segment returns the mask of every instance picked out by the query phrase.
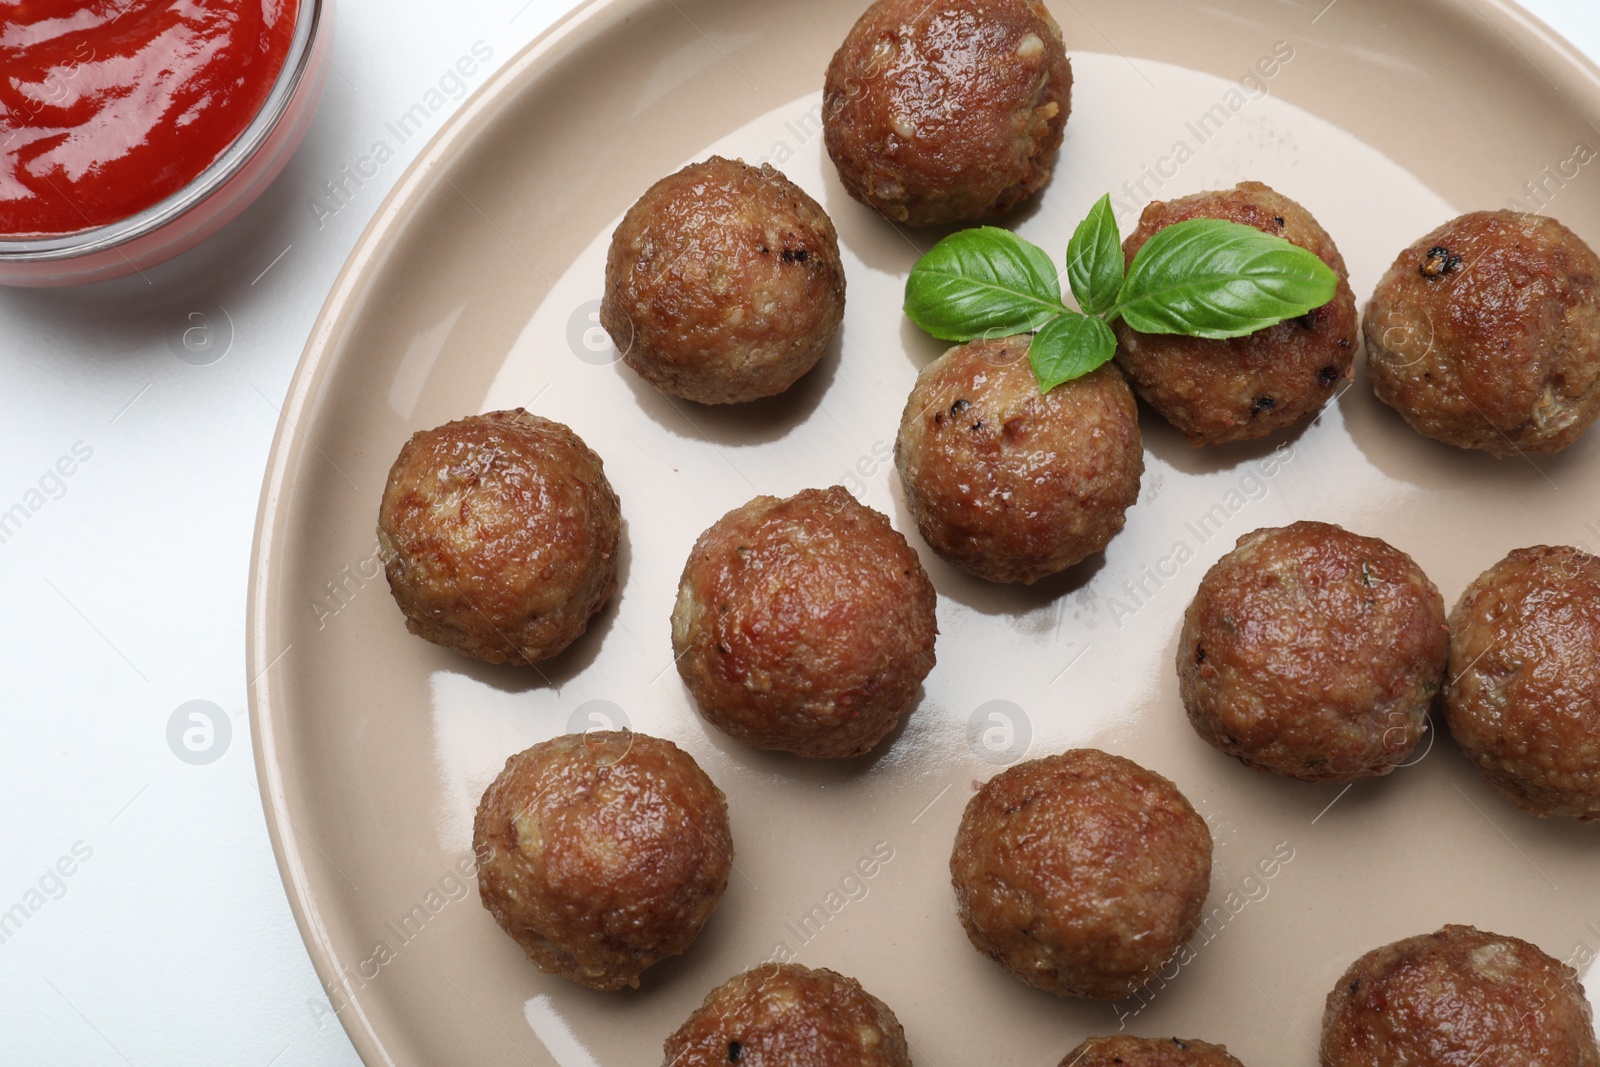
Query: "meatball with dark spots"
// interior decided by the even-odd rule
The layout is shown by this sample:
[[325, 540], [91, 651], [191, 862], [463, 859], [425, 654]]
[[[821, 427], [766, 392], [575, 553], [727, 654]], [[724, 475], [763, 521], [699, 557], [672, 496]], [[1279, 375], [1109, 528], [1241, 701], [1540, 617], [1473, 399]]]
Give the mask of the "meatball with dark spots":
[[1573, 232], [1550, 217], [1502, 210], [1464, 214], [1423, 237], [1399, 255], [1377, 286], [1363, 318], [1369, 372], [1377, 398], [1397, 410], [1418, 433], [1445, 443], [1501, 456], [1559, 451], [1573, 445], [1600, 415], [1600, 258]]
[[733, 1062], [743, 1067], [910, 1067], [912, 1062], [903, 1029], [888, 1005], [864, 990], [858, 981], [827, 969], [811, 969], [798, 964], [772, 962], [737, 976], [709, 993], [700, 1007], [664, 1043], [664, 1067], [722, 1067]]
[[1321, 1036], [1321, 1064], [1330, 1067], [1600, 1067], [1590, 1008], [1574, 971], [1525, 940], [1449, 924], [1437, 932], [1404, 939], [1373, 950], [1354, 962], [1327, 997]]
[[1113, 1000], [1129, 995], [1175, 954], [1196, 930], [1210, 883], [1213, 841], [1205, 822], [1171, 781], [1129, 760], [1094, 749], [1079, 749], [1015, 765], [991, 779], [971, 798], [962, 817], [950, 863], [960, 919], [974, 947], [1024, 982], [1058, 995]]
[[635, 733], [594, 731], [546, 741], [510, 758], [478, 806], [473, 835], [482, 903], [540, 970], [604, 992], [638, 985], [641, 972], [660, 960], [686, 951], [713, 913], [726, 889], [733, 849], [724, 795], [689, 756], [669, 741]]
[[627, 365], [663, 393], [706, 404], [739, 403], [784, 392], [819, 361], [843, 319], [845, 280], [835, 230], [826, 213], [812, 198], [769, 165], [758, 168], [714, 156], [659, 181], [628, 211], [613, 236], [608, 255], [600, 319]]
[[1540, 546], [1515, 550], [1480, 576], [1465, 590], [1450, 617], [1450, 667], [1444, 702], [1446, 720], [1453, 736], [1487, 781], [1513, 805], [1534, 815], [1570, 817], [1587, 822], [1600, 819], [1600, 559], [1576, 548]]
[[1124, 525], [1126, 512], [1137, 500], [1144, 463], [1135, 399], [1119, 372], [1109, 364], [1042, 394], [1028, 359], [1029, 336], [977, 341], [950, 350], [922, 371], [904, 409], [895, 448], [896, 463], [909, 509], [925, 541], [943, 558], [964, 571], [990, 581], [1030, 583], [1059, 572], [1102, 550]]
[[1344, 260], [1331, 237], [1304, 207], [1260, 182], [1243, 182], [1231, 190], [1200, 193], [1147, 206], [1122, 248], [1129, 264], [1152, 235], [1168, 226], [1194, 219], [1220, 219], [1246, 225], [1283, 238], [1318, 255], [1340, 278], [1333, 301], [1311, 312], [1242, 337], [1223, 340], [1141, 333], [1117, 321], [1118, 362], [1140, 396], [1194, 445], [1214, 445], [1259, 438], [1312, 416], [1329, 400], [1337, 383], [1351, 374], [1358, 326], [1356, 306]]
[[918, 226], [966, 222], [1006, 214], [1050, 180], [1070, 108], [1072, 73], [1059, 27], [1041, 0], [876, 0], [858, 20], [828, 66], [823, 92], [825, 144], [850, 195], [892, 220]]
[[1144, 1038], [1127, 1035], [1087, 1039], [1064, 1057], [1058, 1067], [1176, 1067], [1244, 1067], [1224, 1046], [1193, 1039], [1167, 1038]]
[[568, 427], [518, 409], [474, 416], [411, 436], [390, 470], [379, 511], [378, 537], [385, 556], [387, 581], [412, 633], [471, 657], [492, 663], [533, 664], [557, 655], [581, 635], [615, 590], [621, 529], [619, 504], [598, 456]]
[[1307, 781], [1345, 781], [1387, 774], [1404, 762], [1426, 729], [1427, 715], [1443, 683], [1448, 644], [1443, 601], [1435, 586], [1409, 556], [1379, 539], [1361, 536], [1330, 524], [1302, 521], [1287, 527], [1258, 530], [1247, 535], [1205, 575], [1185, 615], [1177, 656], [1180, 693], [1191, 724], [1206, 742], [1252, 767]]
[[679, 674], [707, 720], [744, 744], [818, 759], [861, 755], [876, 746], [905, 716], [935, 661], [936, 594], [916, 554], [882, 514], [859, 503], [841, 486], [826, 490], [807, 490], [787, 499], [761, 496], [722, 517], [698, 539], [684, 568], [672, 617], [672, 639]]

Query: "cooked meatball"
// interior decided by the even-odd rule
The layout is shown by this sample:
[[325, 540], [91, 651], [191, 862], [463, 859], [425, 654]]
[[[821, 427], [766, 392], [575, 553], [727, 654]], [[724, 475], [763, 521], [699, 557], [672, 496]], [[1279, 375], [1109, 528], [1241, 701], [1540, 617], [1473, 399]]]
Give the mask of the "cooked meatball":
[[1307, 781], [1345, 781], [1387, 774], [1404, 762], [1426, 729], [1427, 715], [1443, 682], [1449, 644], [1440, 592], [1409, 556], [1379, 539], [1357, 535], [1331, 524], [1304, 521], [1282, 528], [1261, 529], [1248, 534], [1204, 576], [1185, 617], [1176, 657], [1180, 691], [1190, 722], [1205, 741], [1252, 767]]
[[1449, 924], [1436, 933], [1407, 938], [1366, 953], [1347, 970], [1327, 998], [1321, 1038], [1321, 1063], [1328, 1067], [1600, 1067], [1600, 1057], [1591, 1028], [1590, 1009], [1574, 972], [1525, 940]]
[[1369, 372], [1377, 398], [1397, 410], [1418, 433], [1452, 445], [1496, 454], [1556, 452], [1573, 444], [1600, 415], [1600, 258], [1578, 237], [1551, 217], [1500, 210], [1469, 213], [1444, 224], [1402, 252], [1380, 281], [1363, 319]]
[[1159, 230], [1190, 219], [1212, 218], [1240, 223], [1283, 238], [1318, 255], [1340, 277], [1333, 301], [1304, 315], [1239, 338], [1223, 340], [1139, 333], [1119, 320], [1115, 325], [1118, 342], [1117, 361], [1142, 398], [1195, 445], [1216, 445], [1261, 437], [1313, 415], [1323, 407], [1339, 382], [1349, 376], [1356, 349], [1358, 315], [1344, 260], [1331, 237], [1304, 207], [1259, 182], [1242, 182], [1232, 190], [1205, 192], [1146, 206], [1136, 229], [1124, 242], [1125, 261], [1130, 265], [1140, 249]]
[[641, 973], [659, 960], [685, 952], [715, 910], [727, 885], [733, 849], [724, 796], [689, 755], [667, 740], [624, 731], [559, 736], [511, 757], [478, 806], [473, 835], [482, 903], [540, 970], [601, 991], [638, 986]]
[[784, 392], [819, 361], [843, 319], [845, 280], [834, 226], [820, 205], [777, 170], [714, 156], [658, 181], [627, 213], [615, 232], [608, 253], [600, 319], [629, 367], [662, 392], [705, 404], [738, 403]]
[[1450, 666], [1444, 701], [1446, 720], [1454, 737], [1491, 785], [1516, 807], [1539, 816], [1569, 816], [1586, 822], [1600, 819], [1600, 559], [1574, 548], [1541, 546], [1515, 550], [1469, 585], [1450, 616]]
[[1058, 1067], [1244, 1067], [1237, 1059], [1228, 1053], [1225, 1047], [1194, 1039], [1167, 1038], [1158, 1039], [1120, 1035], [1087, 1039], [1064, 1057]]
[[601, 459], [568, 427], [518, 409], [470, 417], [413, 435], [402, 449], [389, 474], [379, 511], [378, 536], [384, 553], [388, 583], [411, 632], [462, 654], [492, 663], [532, 664], [556, 655], [577, 639], [615, 590], [621, 531], [620, 504], [604, 473]]
[[916, 226], [966, 222], [1005, 214], [1048, 182], [1064, 135], [1073, 76], [1058, 25], [1040, 0], [877, 0], [858, 20], [828, 66], [824, 90], [824, 140], [843, 184], [853, 197], [892, 220]]
[[1074, 565], [1104, 547], [1123, 526], [1126, 511], [1137, 499], [1144, 461], [1135, 400], [1118, 370], [1108, 365], [1042, 394], [1028, 360], [1030, 337], [975, 341], [950, 350], [922, 371], [903, 411], [895, 453], [906, 501], [924, 539], [942, 557], [967, 572], [992, 581], [1030, 583]]
[[914, 551], [883, 515], [857, 502], [844, 488], [808, 489], [788, 499], [761, 496], [722, 517], [697, 540], [683, 572], [672, 620], [672, 638], [679, 672], [705, 718], [734, 738], [755, 747], [820, 758], [856, 756], [870, 750], [897, 725], [935, 662], [935, 592]]
[[722, 1067], [736, 1063], [743, 1067], [910, 1067], [911, 1061], [903, 1029], [888, 1006], [864, 990], [858, 981], [827, 969], [811, 969], [798, 964], [773, 962], [740, 974], [708, 994], [700, 1008], [664, 1043], [664, 1067]]
[[1112, 1000], [1129, 995], [1179, 949], [1197, 928], [1211, 877], [1212, 840], [1206, 824], [1172, 782], [1124, 758], [1093, 749], [1080, 749], [1015, 765], [990, 780], [968, 801], [950, 859], [959, 915], [973, 946], [1026, 983], [1060, 995]]

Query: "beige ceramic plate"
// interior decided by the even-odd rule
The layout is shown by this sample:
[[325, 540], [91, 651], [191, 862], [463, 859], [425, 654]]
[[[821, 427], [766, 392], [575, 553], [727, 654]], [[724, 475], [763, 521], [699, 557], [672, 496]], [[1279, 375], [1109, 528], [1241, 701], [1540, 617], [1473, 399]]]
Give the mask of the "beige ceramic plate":
[[[289, 394], [264, 490], [252, 586], [249, 665], [257, 758], [269, 825], [296, 916], [340, 1019], [369, 1064], [647, 1064], [711, 986], [776, 954], [854, 974], [898, 1012], [923, 1067], [1003, 1062], [1048, 1067], [1085, 1035], [1128, 1030], [1225, 1041], [1247, 1064], [1312, 1065], [1323, 996], [1353, 956], [1384, 941], [1461, 921], [1523, 936], [1580, 965], [1600, 946], [1600, 860], [1591, 831], [1518, 815], [1486, 789], [1446, 737], [1398, 774], [1343, 789], [1264, 777], [1212, 752], [1185, 725], [1170, 664], [1181, 613], [1206, 567], [1251, 528], [1316, 517], [1386, 538], [1416, 557], [1452, 602], [1469, 580], [1512, 547], [1540, 542], [1600, 544], [1600, 433], [1560, 458], [1492, 460], [1417, 438], [1358, 381], [1311, 426], [1257, 445], [1198, 452], [1146, 413], [1147, 470], [1140, 499], [1110, 550], [1063, 580], [1026, 590], [983, 585], [922, 554], [940, 594], [939, 664], [913, 717], [873, 758], [824, 765], [753, 752], [703, 726], [671, 666], [668, 618], [681, 564], [700, 530], [749, 496], [843, 483], [910, 531], [888, 451], [913, 375], [940, 349], [898, 314], [901, 280], [930, 235], [899, 232], [848, 199], [826, 163], [816, 120], [821, 74], [862, 0], [617, 0], [589, 3], [509, 65], [428, 148], [378, 215], [332, 293]], [[1053, 0], [1076, 63], [1075, 105], [1058, 174], [1019, 230], [1057, 254], [1092, 200], [1111, 189], [1122, 201], [1124, 232], [1143, 201], [1258, 177], [1308, 204], [1340, 243], [1362, 298], [1399, 249], [1457, 211], [1528, 200], [1531, 181], [1557, 217], [1600, 244], [1591, 147], [1599, 145], [1600, 74], [1539, 24], [1495, 0]], [[640, 992], [601, 996], [538, 974], [480, 906], [468, 871], [475, 801], [510, 753], [556, 734], [622, 720], [688, 748], [730, 797], [738, 867], [721, 908], [691, 952], [650, 972]], [[955, 920], [946, 864], [954, 829], [972, 786], [1019, 757], [1096, 744], [1171, 776], [1210, 822], [1217, 844], [1211, 916], [1190, 963], [1121, 1005], [1068, 1002], [1026, 988], [972, 951]], [[373, 524], [386, 469], [408, 434], [462, 415], [520, 404], [570, 424], [604, 457], [628, 521], [621, 593], [577, 646], [543, 670], [483, 667], [409, 637], [379, 575]], [[677, 406], [637, 383], [595, 327], [605, 243], [618, 216], [655, 179], [712, 151], [775, 162], [826, 205], [842, 236], [850, 293], [842, 343], [790, 396], [733, 411]], [[881, 860], [871, 880], [852, 873], [866, 855]]]

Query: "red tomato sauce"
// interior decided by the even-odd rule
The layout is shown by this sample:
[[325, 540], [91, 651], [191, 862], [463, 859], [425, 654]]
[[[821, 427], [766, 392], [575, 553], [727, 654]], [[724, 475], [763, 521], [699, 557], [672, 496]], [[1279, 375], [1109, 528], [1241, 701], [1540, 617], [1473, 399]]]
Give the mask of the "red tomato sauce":
[[63, 235], [118, 221], [149, 207], [180, 189], [216, 161], [260, 112], [285, 62], [294, 28], [297, 0], [0, 0], [0, 237]]

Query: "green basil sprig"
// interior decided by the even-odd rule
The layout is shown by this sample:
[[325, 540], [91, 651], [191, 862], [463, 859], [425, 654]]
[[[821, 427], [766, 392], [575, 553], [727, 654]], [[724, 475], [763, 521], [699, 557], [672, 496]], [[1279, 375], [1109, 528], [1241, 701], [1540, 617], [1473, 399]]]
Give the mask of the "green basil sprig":
[[1098, 201], [1068, 242], [1066, 276], [1080, 311], [1067, 307], [1062, 299], [1059, 273], [1045, 251], [1006, 230], [993, 227], [969, 229], [946, 237], [916, 263], [907, 282], [904, 309], [912, 320], [935, 337], [953, 342], [1034, 332], [1029, 358], [1043, 392], [1093, 370], [1114, 357], [1117, 343], [1109, 325], [1120, 318], [1137, 331], [1220, 339], [1242, 336], [1304, 314], [1333, 300], [1339, 278], [1318, 256], [1283, 239], [1245, 225], [1214, 219], [1192, 219], [1161, 229], [1144, 244], [1127, 269], [1109, 195]]

